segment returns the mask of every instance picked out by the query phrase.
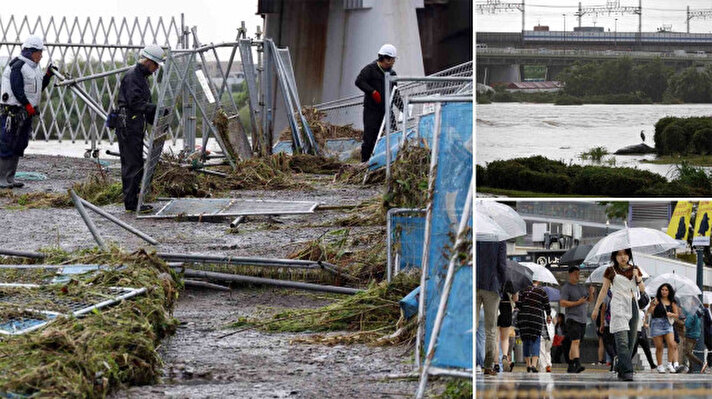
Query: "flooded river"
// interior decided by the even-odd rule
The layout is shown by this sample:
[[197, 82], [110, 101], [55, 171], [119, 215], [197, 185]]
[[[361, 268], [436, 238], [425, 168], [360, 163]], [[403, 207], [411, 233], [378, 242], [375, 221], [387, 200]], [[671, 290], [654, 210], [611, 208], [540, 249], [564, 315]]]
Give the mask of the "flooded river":
[[[579, 155], [593, 147], [604, 146], [611, 153], [626, 146], [641, 143], [640, 131], [644, 131], [646, 138], [645, 143], [653, 147], [654, 125], [660, 118], [667, 116], [687, 117], [692, 116], [712, 116], [712, 104], [658, 105], [603, 105], [557, 106], [550, 104], [511, 103], [496, 103], [476, 106], [476, 138], [477, 142], [476, 163], [482, 165], [491, 161], [539, 155], [552, 159], [584, 164]], [[615, 156], [617, 166], [626, 166], [649, 170], [668, 176], [672, 166], [641, 163], [642, 159], [654, 159], [654, 155]]]

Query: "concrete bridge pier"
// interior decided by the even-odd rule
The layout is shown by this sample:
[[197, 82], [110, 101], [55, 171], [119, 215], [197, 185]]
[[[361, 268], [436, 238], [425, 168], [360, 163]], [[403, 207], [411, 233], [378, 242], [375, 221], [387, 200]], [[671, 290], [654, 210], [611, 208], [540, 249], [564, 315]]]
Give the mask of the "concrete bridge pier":
[[482, 78], [482, 83], [489, 85], [493, 83], [502, 82], [521, 82], [523, 75], [523, 66], [519, 64], [511, 64], [513, 65], [490, 66], [482, 68], [478, 68], [478, 83], [480, 77], [479, 70], [484, 68], [485, 72]]

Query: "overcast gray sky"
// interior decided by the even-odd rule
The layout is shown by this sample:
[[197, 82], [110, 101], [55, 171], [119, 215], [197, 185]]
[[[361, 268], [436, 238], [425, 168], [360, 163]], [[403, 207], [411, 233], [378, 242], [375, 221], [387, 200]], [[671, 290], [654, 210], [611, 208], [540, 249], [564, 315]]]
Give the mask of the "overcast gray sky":
[[50, 16], [54, 16], [56, 20], [64, 16], [71, 17], [79, 17], [81, 23], [88, 17], [151, 17], [156, 19], [160, 16], [167, 17], [176, 17], [176, 21], [180, 25], [180, 14], [184, 12], [186, 25], [191, 26], [196, 25], [199, 38], [203, 43], [229, 41], [235, 40], [240, 21], [244, 20], [248, 29], [248, 36], [254, 36], [257, 25], [262, 25], [262, 18], [256, 15], [257, 9], [257, 0], [233, 0], [229, 1], [201, 0], [79, 0], [65, 1], [33, 0], [29, 1], [2, 1], [0, 17], [5, 22], [12, 13], [16, 18], [27, 15], [32, 25], [39, 14], [48, 21]]
[[[691, 10], [700, 9], [712, 10], [712, 0], [642, 0], [642, 31], [655, 31], [664, 24], [671, 24], [673, 31], [686, 32], [686, 8], [689, 4]], [[574, 14], [578, 8], [578, 0], [526, 0], [525, 29], [531, 31], [536, 24], [548, 25], [551, 30], [563, 31], [564, 17], [566, 21], [566, 30], [570, 31], [579, 23]], [[521, 31], [521, 15], [520, 11], [492, 14], [480, 14], [475, 7], [476, 31]], [[607, 30], [615, 31], [616, 19], [618, 31], [637, 31], [638, 25], [638, 16], [630, 14], [624, 15], [603, 15], [596, 17], [585, 15], [582, 20], [582, 26], [602, 26]], [[703, 20], [698, 18], [690, 20], [690, 33], [712, 33], [712, 19]], [[605, 6], [608, 0], [580, 0], [583, 7]], [[639, 0], [620, 0], [620, 6], [638, 6]], [[521, 0], [501, 0], [506, 3], [517, 2], [521, 3]], [[476, 4], [480, 4], [480, 0], [476, 0]]]

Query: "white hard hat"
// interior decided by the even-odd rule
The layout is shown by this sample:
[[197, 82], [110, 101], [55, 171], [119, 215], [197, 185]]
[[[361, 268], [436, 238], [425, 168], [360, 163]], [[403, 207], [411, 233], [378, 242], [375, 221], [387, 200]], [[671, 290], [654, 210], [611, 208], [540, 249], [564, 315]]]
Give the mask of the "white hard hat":
[[141, 50], [140, 55], [141, 57], [146, 58], [155, 62], [159, 64], [164, 62], [166, 58], [165, 52], [163, 48], [155, 44], [151, 44], [146, 46]]
[[395, 46], [391, 44], [385, 44], [378, 50], [378, 55], [384, 55], [392, 58], [396, 58], [397, 55]]
[[34, 35], [32, 35], [26, 39], [22, 45], [21, 49], [28, 49], [28, 48], [42, 51], [44, 47], [43, 43], [43, 39], [41, 37]]

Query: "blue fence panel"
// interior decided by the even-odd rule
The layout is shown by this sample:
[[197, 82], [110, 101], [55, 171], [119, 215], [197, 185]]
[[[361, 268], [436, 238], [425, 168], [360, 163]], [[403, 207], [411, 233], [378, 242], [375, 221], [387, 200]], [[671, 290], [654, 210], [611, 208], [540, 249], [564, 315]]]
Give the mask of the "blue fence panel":
[[424, 236], [424, 230], [425, 218], [421, 216], [392, 216], [392, 222], [394, 227], [392, 232], [393, 236], [393, 242], [397, 244], [397, 253], [399, 257], [399, 267], [402, 272], [411, 268], [416, 268], [420, 269], [422, 264], [422, 256]]
[[[426, 283], [426, 303], [425, 340], [426, 350], [429, 343], [449, 261], [443, 254], [445, 247], [454, 245], [447, 233], [455, 234], [463, 211], [472, 176], [473, 151], [472, 124], [473, 107], [471, 103], [450, 103], [442, 105], [441, 129], [439, 135], [439, 146], [438, 163], [433, 200], [433, 219], [430, 242], [428, 272]], [[472, 271], [471, 266], [461, 266], [456, 273], [448, 303], [447, 311], [443, 323], [432, 364], [433, 366], [472, 369], [472, 356], [473, 310]], [[472, 218], [468, 223], [472, 227]]]

